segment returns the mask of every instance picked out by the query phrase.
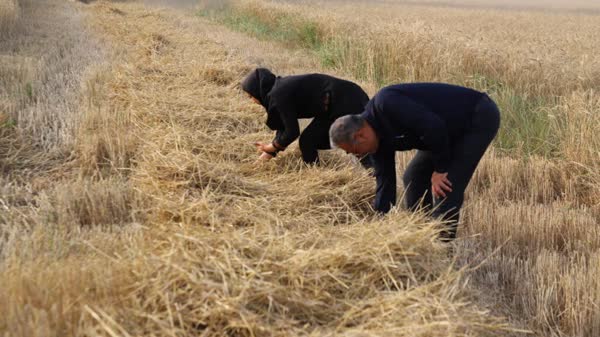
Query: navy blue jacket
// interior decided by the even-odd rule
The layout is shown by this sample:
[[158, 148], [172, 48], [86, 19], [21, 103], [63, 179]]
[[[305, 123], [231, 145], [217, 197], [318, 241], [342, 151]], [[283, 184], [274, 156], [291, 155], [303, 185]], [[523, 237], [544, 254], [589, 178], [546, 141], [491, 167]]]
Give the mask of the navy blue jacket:
[[435, 172], [446, 173], [452, 159], [452, 146], [469, 129], [472, 114], [477, 104], [484, 94], [468, 88], [442, 83], [413, 83], [388, 86], [380, 90], [368, 103], [362, 115], [375, 131], [379, 140], [378, 151], [372, 155], [377, 182], [376, 195], [374, 206], [380, 212], [387, 212], [396, 201], [396, 185], [395, 152], [415, 149], [432, 152]]

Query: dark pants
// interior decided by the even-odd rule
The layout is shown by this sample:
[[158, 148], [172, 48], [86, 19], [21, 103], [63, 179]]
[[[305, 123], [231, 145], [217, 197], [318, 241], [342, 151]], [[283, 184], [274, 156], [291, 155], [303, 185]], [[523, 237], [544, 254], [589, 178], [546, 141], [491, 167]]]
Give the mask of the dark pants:
[[410, 210], [421, 209], [428, 211], [433, 210], [432, 215], [440, 218], [447, 222], [447, 227], [441, 234], [442, 240], [449, 241], [456, 238], [460, 209], [463, 203], [465, 190], [480, 160], [496, 134], [500, 123], [500, 113], [495, 103], [486, 95], [478, 102], [472, 117], [472, 124], [461, 139], [453, 145], [453, 158], [448, 170], [448, 178], [452, 184], [452, 192], [446, 194], [446, 199], [433, 199], [431, 191], [431, 177], [434, 170], [431, 152], [418, 151], [406, 169], [403, 178], [405, 189], [405, 203]]
[[304, 162], [309, 163], [317, 163], [319, 159], [318, 156], [318, 150], [330, 149], [329, 130], [330, 127], [333, 122], [328, 119], [322, 118], [314, 118], [308, 126], [304, 130], [300, 136], [299, 141], [299, 145]]
[[[318, 150], [322, 150], [331, 149], [329, 137], [329, 131], [330, 127], [333, 122], [332, 120], [321, 118], [314, 118], [310, 124], [303, 131], [299, 139], [299, 144], [303, 160], [307, 163], [319, 163]], [[368, 169], [372, 167], [372, 164], [370, 156], [366, 156], [360, 159], [362, 166]]]

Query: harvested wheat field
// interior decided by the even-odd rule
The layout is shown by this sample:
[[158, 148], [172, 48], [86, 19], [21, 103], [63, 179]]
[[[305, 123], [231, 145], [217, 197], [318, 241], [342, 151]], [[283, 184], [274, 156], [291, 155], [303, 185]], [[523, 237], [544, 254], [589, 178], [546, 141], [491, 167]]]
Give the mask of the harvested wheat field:
[[4, 36], [10, 34], [18, 19], [19, 15], [19, 3], [15, 0], [3, 0], [0, 4], [0, 33]]
[[[461, 54], [454, 41], [436, 47], [437, 58], [426, 48], [387, 61], [383, 56], [396, 54], [392, 43], [382, 50], [374, 39], [370, 61], [339, 36], [361, 40], [351, 31], [340, 31], [369, 18], [378, 8], [365, 6], [363, 19], [346, 17], [351, 5], [344, 2], [333, 15], [314, 16], [307, 5], [260, 1], [206, 2], [198, 10], [179, 0], [175, 9], [163, 7], [170, 2], [102, 1], [85, 3], [56, 0], [20, 0], [9, 32], [0, 38], [0, 336], [597, 336], [600, 330], [599, 233], [600, 206], [599, 141], [600, 98], [593, 88], [598, 82], [596, 63], [558, 69], [547, 78], [519, 63], [518, 53], [505, 55], [489, 66], [483, 56], [470, 53], [460, 63], [444, 63], [444, 57]], [[282, 74], [325, 72], [357, 81], [371, 94], [394, 79], [451, 81], [488, 86], [517, 126], [532, 120], [543, 124], [504, 133], [487, 154], [470, 186], [459, 240], [451, 248], [435, 239], [440, 224], [422, 214], [408, 213], [399, 208], [382, 218], [371, 210], [375, 182], [366, 170], [340, 151], [322, 153], [323, 165], [305, 166], [296, 144], [270, 163], [257, 164], [253, 141], [270, 139], [263, 110], [238, 89], [241, 78], [255, 66], [267, 66]], [[522, 106], [545, 118], [519, 120]], [[407, 45], [418, 40], [407, 31], [395, 42]], [[399, 153], [399, 174], [412, 155]], [[282, 36], [278, 17], [286, 19], [287, 30]], [[387, 65], [401, 60], [406, 68], [394, 69]], [[438, 41], [433, 28], [425, 41]], [[569, 80], [557, 86], [560, 71]], [[543, 101], [530, 102], [533, 95], [544, 96]], [[576, 58], [584, 47], [570, 51]], [[505, 77], [490, 78], [495, 71]], [[550, 133], [556, 138], [538, 139]]]

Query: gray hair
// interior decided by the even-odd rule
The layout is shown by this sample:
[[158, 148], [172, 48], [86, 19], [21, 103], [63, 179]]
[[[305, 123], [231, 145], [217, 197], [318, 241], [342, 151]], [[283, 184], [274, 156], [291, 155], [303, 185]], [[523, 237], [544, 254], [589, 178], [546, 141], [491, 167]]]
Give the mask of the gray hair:
[[334, 121], [330, 128], [329, 133], [330, 143], [332, 148], [336, 148], [341, 144], [350, 144], [354, 142], [354, 134], [364, 126], [365, 120], [361, 115], [347, 115], [339, 118]]

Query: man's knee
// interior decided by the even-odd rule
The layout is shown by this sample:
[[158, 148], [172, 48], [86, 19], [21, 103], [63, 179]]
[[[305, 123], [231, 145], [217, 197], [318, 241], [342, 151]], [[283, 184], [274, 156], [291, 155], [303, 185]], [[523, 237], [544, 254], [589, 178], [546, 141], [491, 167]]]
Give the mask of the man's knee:
[[433, 212], [433, 216], [440, 218], [446, 221], [457, 223], [459, 219], [460, 212], [463, 202], [463, 198], [460, 192], [452, 192], [447, 194], [447, 198], [439, 199], [436, 203], [435, 208]]
[[426, 210], [427, 211], [431, 209], [432, 204], [431, 189], [430, 185], [425, 184], [421, 182], [413, 180], [407, 180], [404, 184], [404, 202], [407, 209], [414, 211], [420, 209]]

